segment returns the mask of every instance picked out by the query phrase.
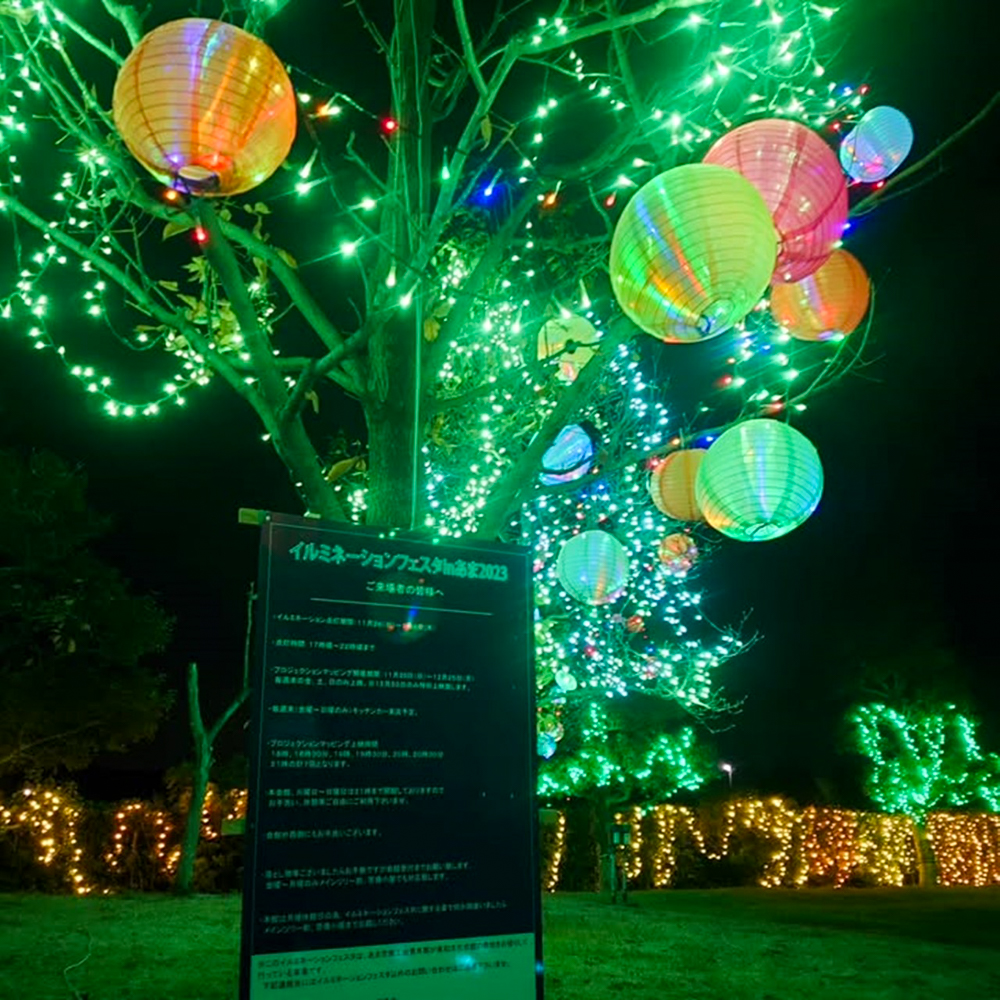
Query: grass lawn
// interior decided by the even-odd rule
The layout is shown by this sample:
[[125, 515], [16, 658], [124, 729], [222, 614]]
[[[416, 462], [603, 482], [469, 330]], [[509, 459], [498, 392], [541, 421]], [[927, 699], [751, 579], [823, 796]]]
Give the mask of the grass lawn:
[[[1000, 889], [793, 891], [742, 890], [635, 893], [628, 907], [613, 907], [592, 896], [558, 895], [544, 900], [548, 1000], [842, 1000], [989, 1000], [1000, 997]], [[76, 990], [94, 1000], [233, 1000], [236, 988], [240, 898], [235, 896], [179, 900], [159, 895], [86, 899], [25, 895], [0, 895], [0, 999], [9, 1000], [72, 1000], [61, 971], [87, 954], [89, 931], [93, 954], [85, 964], [69, 973]]]

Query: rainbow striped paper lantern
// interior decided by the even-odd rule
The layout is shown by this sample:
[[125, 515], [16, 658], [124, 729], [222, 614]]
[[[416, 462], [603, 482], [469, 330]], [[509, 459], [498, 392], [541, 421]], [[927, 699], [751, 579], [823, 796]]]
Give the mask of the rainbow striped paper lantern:
[[913, 130], [909, 121], [903, 113], [889, 106], [879, 106], [868, 111], [842, 141], [840, 149], [840, 161], [844, 171], [855, 180], [869, 183], [883, 180], [897, 170], [912, 148]]
[[539, 478], [544, 485], [553, 485], [576, 480], [586, 475], [590, 468], [595, 454], [595, 446], [593, 440], [584, 428], [579, 425], [571, 424], [561, 430], [555, 441], [543, 455], [542, 464], [544, 471]]
[[572, 537], [564, 543], [559, 553], [556, 569], [559, 581], [569, 595], [579, 602], [590, 605], [600, 605], [612, 602], [622, 595], [627, 585], [629, 576], [629, 559], [624, 547], [613, 535], [601, 530], [588, 530]]
[[722, 534], [740, 541], [765, 541], [787, 534], [806, 520], [817, 507], [823, 490], [823, 469], [816, 449], [806, 437], [788, 425], [772, 419], [751, 419], [737, 424], [723, 433], [709, 449], [699, 471], [696, 487], [697, 501], [708, 523]]
[[163, 24], [142, 38], [119, 69], [113, 95], [113, 117], [118, 131], [132, 155], [156, 178], [191, 194], [221, 196], [246, 192], [266, 180], [287, 157], [296, 132], [296, 101], [293, 88], [281, 61], [263, 41], [233, 25], [202, 18], [187, 18]]
[[867, 274], [859, 261], [846, 250], [838, 248], [816, 272], [799, 282], [776, 285], [772, 288], [770, 306], [773, 317], [791, 336], [804, 341], [823, 341], [842, 338], [855, 330], [864, 318], [870, 302], [870, 284]]
[[799, 122], [782, 119], [761, 119], [740, 126], [721, 137], [710, 149], [703, 161], [733, 169], [746, 178], [761, 194], [771, 213], [780, 240], [773, 280], [781, 282], [798, 281], [817, 270], [828, 257], [842, 236], [848, 215], [847, 185], [835, 154], [817, 134]]
[[778, 239], [766, 204], [752, 184], [733, 170], [710, 164], [690, 164], [669, 169], [640, 188], [626, 206], [614, 230], [609, 266], [613, 290], [625, 314], [644, 331], [671, 344], [698, 341], [720, 334], [742, 320], [761, 299], [775, 265]]

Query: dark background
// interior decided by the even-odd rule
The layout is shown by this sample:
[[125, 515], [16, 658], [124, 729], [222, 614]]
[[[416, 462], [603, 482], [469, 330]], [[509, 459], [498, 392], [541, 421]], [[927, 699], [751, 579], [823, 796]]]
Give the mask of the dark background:
[[[998, 253], [995, 234], [1000, 231], [995, 114], [944, 156], [942, 175], [855, 223], [847, 245], [864, 263], [878, 288], [871, 368], [816, 399], [797, 424], [815, 443], [825, 464], [826, 490], [819, 513], [789, 537], [757, 546], [726, 542], [700, 578], [708, 613], [717, 621], [733, 621], [752, 608], [749, 626], [764, 638], [720, 677], [732, 694], [748, 699], [734, 729], [718, 738], [721, 753], [736, 764], [736, 787], [849, 799], [857, 795], [837, 751], [841, 679], [851, 664], [877, 648], [925, 644], [928, 630], [967, 668], [988, 749], [1000, 750], [1000, 689], [994, 644], [997, 544], [991, 517], [995, 460]], [[33, 352], [17, 323], [0, 328], [0, 446], [47, 447], [87, 468], [93, 506], [114, 516], [115, 528], [101, 548], [141, 589], [154, 591], [178, 618], [176, 637], [161, 665], [179, 687], [187, 660], [201, 664], [206, 715], [229, 699], [241, 679], [244, 593], [256, 570], [257, 532], [235, 522], [239, 506], [298, 511], [296, 499], [249, 409], [218, 384], [152, 420], [109, 420], [47, 352]], [[830, 66], [834, 79], [873, 86], [868, 105], [887, 103], [903, 109], [915, 127], [914, 162], [979, 110], [999, 83], [987, 4], [856, 0], [844, 4], [843, 52]], [[162, 769], [179, 761], [187, 751], [186, 721], [181, 700], [155, 743], [106, 761], [83, 782], [85, 792], [112, 797], [150, 790]], [[337, 42], [345, 81], [356, 79], [367, 67], [344, 38]], [[302, 12], [283, 15], [274, 38], [297, 25], [296, 45], [302, 45]], [[221, 756], [243, 749], [239, 724], [222, 737]]]

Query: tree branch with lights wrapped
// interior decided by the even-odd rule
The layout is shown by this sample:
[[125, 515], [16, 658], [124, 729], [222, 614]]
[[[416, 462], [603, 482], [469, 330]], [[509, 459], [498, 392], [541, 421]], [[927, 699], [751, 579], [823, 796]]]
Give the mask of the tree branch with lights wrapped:
[[[1, 314], [58, 359], [113, 419], [139, 419], [191, 404], [200, 389], [222, 383], [252, 408], [304, 511], [443, 536], [499, 537], [532, 545], [536, 553], [540, 754], [555, 757], [542, 786], [549, 795], [594, 793], [632, 801], [705, 781], [689, 729], [675, 720], [640, 726], [617, 717], [628, 695], [713, 724], [730, 711], [714, 676], [745, 640], [707, 620], [692, 580], [716, 533], [746, 541], [778, 537], [805, 521], [819, 502], [823, 473], [814, 448], [790, 423], [812, 397], [863, 362], [870, 282], [840, 241], [848, 219], [848, 183], [868, 192], [902, 162], [913, 136], [893, 108], [864, 109], [866, 90], [826, 82], [822, 53], [835, 10], [794, 1], [678, 0], [502, 12], [490, 22], [460, 1], [397, 0], [381, 19], [354, 4], [355, 30], [386, 64], [383, 84], [317, 79], [296, 51], [275, 51], [239, 26], [195, 17], [151, 27], [132, 5], [106, 2], [81, 24], [52, 0], [30, 7], [5, 4], [0, 20], [5, 61], [3, 130], [11, 146], [0, 201], [13, 233], [18, 269]], [[125, 379], [139, 388], [154, 376], [163, 387], [139, 402], [91, 359], [135, 351]], [[279, 30], [297, 4], [240, 3], [246, 28]], [[701, 385], [666, 378], [676, 352], [698, 352]], [[357, 446], [340, 426], [356, 411], [365, 423]], [[21, 160], [48, 143], [49, 156], [22, 173]], [[643, 731], [645, 743], [614, 749], [619, 735]], [[102, 326], [111, 334], [111, 350], [89, 346]]]

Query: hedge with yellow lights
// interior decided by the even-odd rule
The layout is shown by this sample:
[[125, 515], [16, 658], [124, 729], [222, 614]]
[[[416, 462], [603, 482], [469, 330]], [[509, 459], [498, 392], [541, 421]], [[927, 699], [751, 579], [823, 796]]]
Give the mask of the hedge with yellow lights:
[[[798, 808], [788, 799], [774, 797], [735, 799], [698, 808], [668, 804], [618, 813], [616, 820], [631, 827], [631, 843], [618, 849], [632, 886], [658, 888], [746, 879], [764, 887], [876, 885], [901, 887], [918, 881], [913, 820], [906, 816], [813, 806]], [[128, 889], [154, 889], [168, 886], [177, 866], [182, 817], [154, 804], [135, 800], [119, 804], [110, 814], [106, 843], [100, 851], [81, 832], [102, 810], [85, 804], [70, 790], [48, 787], [27, 787], [0, 801], [0, 859], [30, 856], [47, 878], [31, 882], [32, 887], [60, 889], [82, 895]], [[1000, 814], [937, 812], [929, 815], [926, 830], [936, 856], [941, 886], [1000, 886]], [[580, 811], [548, 814], [542, 833], [542, 885], [547, 891], [596, 887], [598, 856], [595, 820]], [[203, 810], [201, 852], [211, 851], [222, 838], [223, 825], [245, 817], [246, 790], [234, 789], [223, 794], [211, 787]], [[571, 854], [583, 859], [582, 869], [594, 869], [590, 881], [580, 885], [580, 874], [566, 878]]]
[[[631, 843], [617, 849], [631, 885], [639, 888], [684, 885], [728, 884], [746, 880], [767, 888], [813, 886], [844, 887], [850, 885], [904, 886], [918, 882], [913, 820], [905, 816], [812, 806], [798, 808], [786, 798], [737, 798], [700, 809], [668, 804], [645, 809], [634, 808], [616, 815], [616, 821], [631, 826]], [[1000, 814], [939, 812], [930, 814], [926, 828], [937, 859], [940, 885], [984, 886], [1000, 885]], [[544, 841], [542, 884], [549, 891], [580, 886], [565, 886], [563, 877], [573, 817], [561, 813], [553, 835]]]
[[[169, 887], [179, 859], [182, 818], [176, 812], [148, 802], [130, 800], [109, 809], [83, 803], [73, 790], [47, 786], [27, 786], [0, 800], [0, 866], [5, 872], [4, 888], [27, 888], [71, 891], [79, 895], [110, 892], [116, 889], [144, 890]], [[245, 816], [246, 792], [238, 788], [222, 794], [210, 786], [202, 815], [202, 840], [199, 857], [213, 849], [222, 836], [224, 821], [240, 820]], [[227, 881], [206, 873], [206, 887], [235, 887], [235, 871]]]

